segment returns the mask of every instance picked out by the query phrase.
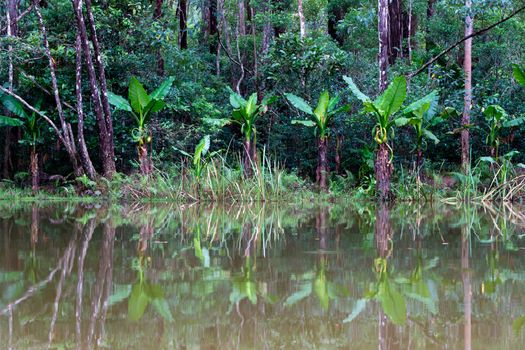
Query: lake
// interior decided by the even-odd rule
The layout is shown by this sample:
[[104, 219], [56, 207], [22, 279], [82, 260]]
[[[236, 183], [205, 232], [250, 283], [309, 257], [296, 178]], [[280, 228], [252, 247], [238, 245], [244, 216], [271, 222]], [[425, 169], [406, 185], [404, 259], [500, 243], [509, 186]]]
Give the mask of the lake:
[[247, 205], [101, 204], [45, 203], [31, 204], [0, 202], [0, 349], [7, 349], [358, 349], [519, 349], [525, 343], [525, 215], [522, 207], [508, 204], [499, 206], [427, 204], [386, 205], [361, 203], [319, 204], [313, 203], [295, 204], [273, 203]]

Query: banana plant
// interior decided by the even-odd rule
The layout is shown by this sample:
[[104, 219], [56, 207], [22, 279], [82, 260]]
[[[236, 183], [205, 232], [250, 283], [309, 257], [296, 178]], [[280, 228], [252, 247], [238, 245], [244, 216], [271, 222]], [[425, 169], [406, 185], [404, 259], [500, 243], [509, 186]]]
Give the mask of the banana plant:
[[259, 117], [268, 111], [268, 105], [272, 103], [276, 100], [276, 96], [266, 96], [259, 105], [257, 102], [257, 93], [253, 93], [247, 100], [237, 93], [230, 91], [229, 103], [233, 108], [230, 118], [216, 119], [206, 118], [204, 121], [212, 125], [224, 126], [230, 124], [235, 124], [240, 126], [244, 139], [243, 143], [244, 145], [243, 170], [246, 177], [251, 177], [253, 174], [253, 167], [256, 163], [257, 159], [256, 142], [256, 122]]
[[398, 127], [409, 125], [413, 126], [416, 133], [416, 145], [415, 143], [416, 158], [417, 178], [420, 179], [421, 170], [423, 165], [423, 149], [426, 147], [427, 139], [432, 141], [436, 144], [440, 142], [436, 135], [429, 129], [445, 121], [444, 115], [437, 115], [438, 96], [437, 91], [433, 91], [428, 95], [404, 108], [402, 112], [403, 116], [396, 119], [394, 124]]
[[349, 111], [351, 106], [347, 105], [337, 108], [341, 98], [337, 96], [330, 98], [329, 92], [325, 90], [321, 94], [317, 105], [314, 109], [302, 98], [290, 93], [284, 94], [289, 102], [297, 109], [307, 114], [309, 120], [293, 120], [291, 124], [299, 124], [308, 127], [314, 127], [318, 140], [318, 161], [316, 173], [316, 180], [319, 186], [322, 191], [327, 191], [327, 176], [329, 173], [329, 166], [327, 158], [328, 146], [328, 138], [330, 131], [330, 125], [334, 116], [338, 113]]
[[406, 98], [406, 80], [403, 76], [399, 76], [394, 79], [384, 92], [373, 101], [363, 93], [359, 89], [350, 77], [346, 76], [342, 78], [347, 82], [349, 88], [356, 98], [361, 101], [364, 107], [363, 111], [373, 115], [376, 120], [372, 133], [375, 141], [378, 145], [375, 162], [376, 189], [381, 200], [387, 200], [390, 196], [390, 179], [393, 172], [392, 157], [393, 159], [392, 149], [389, 144], [388, 135], [392, 133], [395, 122], [394, 118], [396, 114], [401, 108]]
[[169, 92], [174, 81], [173, 76], [167, 79], [154, 91], [150, 94], [147, 93], [143, 86], [136, 77], [132, 77], [129, 84], [128, 91], [128, 99], [127, 99], [108, 91], [108, 101], [118, 110], [122, 110], [131, 113], [135, 120], [136, 126], [132, 131], [132, 137], [137, 144], [139, 165], [142, 174], [147, 175], [151, 173], [153, 166], [150, 157], [148, 159], [147, 144], [151, 144], [152, 140], [151, 132], [148, 131], [148, 124], [153, 114], [158, 112], [166, 106], [164, 100]]
[[[207, 166], [216, 154], [220, 153], [217, 151], [209, 153], [210, 143], [210, 135], [205, 135], [196, 146], [193, 155], [190, 154], [182, 150], [175, 148], [174, 149], [192, 160], [192, 165], [193, 173], [197, 181], [197, 185], [200, 186], [200, 181], [205, 170]], [[198, 188], [197, 193], [199, 196], [200, 192], [200, 188]]]
[[500, 134], [503, 129], [521, 125], [525, 121], [524, 117], [512, 119], [502, 107], [498, 105], [489, 105], [483, 112], [488, 125], [488, 129], [486, 139], [485, 141], [490, 150], [490, 157], [493, 157], [497, 163], [499, 155], [499, 148], [501, 141]]
[[[28, 114], [21, 103], [12, 97], [7, 95], [1, 95], [0, 100], [6, 109], [10, 111], [16, 118], [4, 116], [0, 115], [0, 126], [22, 127], [24, 131], [24, 138], [19, 141], [19, 143], [27, 145], [30, 147], [30, 169], [32, 184], [32, 190], [37, 192], [39, 185], [39, 179], [38, 158], [37, 145], [42, 142], [40, 135], [40, 129], [39, 116], [35, 112]], [[36, 109], [40, 109], [40, 100], [35, 106]]]

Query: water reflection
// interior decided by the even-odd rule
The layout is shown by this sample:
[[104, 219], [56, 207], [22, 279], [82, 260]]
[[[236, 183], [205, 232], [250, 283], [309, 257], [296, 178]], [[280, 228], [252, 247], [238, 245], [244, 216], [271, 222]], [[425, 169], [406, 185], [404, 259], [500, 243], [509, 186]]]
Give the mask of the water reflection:
[[0, 244], [4, 248], [0, 258], [0, 348], [15, 349], [43, 348], [114, 349], [205, 348], [209, 349], [348, 348], [406, 349], [411, 348], [518, 348], [524, 342], [525, 308], [524, 232], [525, 218], [520, 208], [507, 204], [501, 207], [397, 205], [311, 205], [185, 206], [145, 204], [91, 207], [71, 205], [25, 205], [0, 203]]

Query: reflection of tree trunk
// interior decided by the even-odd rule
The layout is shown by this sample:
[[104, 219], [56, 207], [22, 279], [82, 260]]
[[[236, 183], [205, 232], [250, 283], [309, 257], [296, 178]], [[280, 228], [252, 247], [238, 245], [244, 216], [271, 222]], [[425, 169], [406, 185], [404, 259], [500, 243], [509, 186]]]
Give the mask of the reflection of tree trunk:
[[324, 206], [319, 208], [317, 213], [316, 220], [316, 231], [318, 236], [319, 242], [319, 248], [323, 251], [327, 249], [328, 231], [328, 216], [329, 212], [327, 207]]
[[390, 150], [386, 143], [381, 143], [376, 152], [375, 169], [376, 187], [376, 191], [381, 201], [385, 201], [390, 199], [390, 181], [393, 170], [392, 162], [391, 164], [390, 159]]
[[392, 234], [392, 228], [390, 218], [390, 209], [386, 203], [379, 203], [375, 213], [376, 218], [375, 227], [375, 235], [376, 245], [380, 256], [384, 258], [388, 256], [390, 249], [390, 245]]
[[[92, 307], [91, 316], [87, 337], [87, 347], [91, 347], [102, 337], [106, 312], [108, 307], [107, 302], [111, 288], [112, 280], [113, 256], [113, 251], [115, 232], [115, 227], [111, 221], [104, 222], [102, 248], [100, 258], [99, 268], [96, 279], [96, 284], [94, 289], [93, 296], [91, 303]], [[99, 327], [97, 329], [97, 322]]]
[[380, 307], [378, 311], [378, 349], [381, 350], [388, 350], [388, 319], [382, 308]]
[[37, 205], [33, 204], [31, 208], [31, 229], [30, 227], [31, 233], [31, 239], [30, 237], [31, 245], [33, 246], [38, 242], [39, 230], [39, 211]]
[[466, 225], [462, 230], [461, 259], [462, 277], [464, 296], [464, 350], [471, 350], [471, 338], [472, 340], [471, 331], [472, 305], [472, 292], [471, 279], [469, 267], [469, 255], [470, 251], [469, 240], [470, 239], [468, 229]]
[[84, 280], [84, 265], [85, 259], [89, 245], [89, 243], [96, 227], [94, 219], [90, 219], [88, 223], [84, 227], [82, 237], [82, 242], [79, 253], [77, 264], [78, 266], [77, 275], [78, 283], [77, 281], [76, 296], [77, 296], [75, 313], [76, 325], [76, 334], [77, 348], [79, 349], [83, 348], [81, 325], [82, 319], [83, 284]]

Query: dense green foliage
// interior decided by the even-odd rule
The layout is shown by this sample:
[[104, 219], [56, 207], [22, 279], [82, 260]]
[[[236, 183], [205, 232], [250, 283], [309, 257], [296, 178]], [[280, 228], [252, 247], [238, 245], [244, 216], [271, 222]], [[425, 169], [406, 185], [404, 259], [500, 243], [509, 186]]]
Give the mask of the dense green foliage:
[[[213, 169], [231, 181], [239, 181], [243, 174], [260, 178], [261, 169], [275, 169], [297, 179], [293, 187], [314, 181], [318, 167], [318, 138], [325, 139], [331, 192], [346, 192], [355, 187], [359, 193], [373, 194], [373, 151], [380, 144], [388, 142], [398, 197], [421, 169], [425, 184], [439, 190], [465, 181], [459, 176], [461, 115], [450, 111], [463, 111], [463, 51], [460, 46], [443, 55], [418, 76], [409, 75], [464, 35], [465, 5], [460, 1], [400, 1], [402, 21], [400, 47], [391, 47], [388, 74], [390, 86], [382, 95], [378, 89], [378, 52], [377, 3], [348, 0], [303, 0], [307, 34], [300, 38], [296, 0], [244, 1], [242, 10], [237, 0], [189, 1], [184, 23], [180, 19], [179, 1], [111, 1], [91, 3], [105, 71], [109, 101], [112, 105], [113, 136], [117, 172], [129, 175], [141, 171], [167, 180], [189, 176], [186, 167], [193, 167], [193, 187], [210, 194], [211, 185], [200, 185]], [[497, 156], [524, 149], [525, 80], [523, 55], [525, 51], [525, 16], [522, 12], [473, 40], [473, 96], [470, 151], [475, 172], [480, 159], [491, 156], [498, 167], [488, 170], [479, 164], [479, 183], [489, 188], [501, 164]], [[58, 175], [71, 183], [77, 183], [68, 156], [51, 127], [24, 105], [18, 113], [7, 105], [14, 100], [3, 93], [0, 123], [0, 177], [21, 187], [30, 184], [30, 149], [22, 143], [38, 148], [40, 180], [43, 186], [54, 186]], [[0, 84], [8, 89], [11, 63], [14, 68], [13, 91], [59, 126], [60, 122], [38, 19], [33, 10], [19, 19], [16, 37], [7, 34], [7, 7], [0, 8]], [[70, 1], [56, 0], [40, 4], [67, 122], [72, 124], [76, 138], [77, 111], [75, 49], [77, 22]], [[88, 77], [87, 63], [83, 61], [81, 91], [84, 98], [84, 133], [88, 150], [96, 170], [102, 173], [96, 113]], [[482, 29], [522, 6], [517, 0], [474, 1], [473, 8], [475, 30]], [[206, 139], [205, 148], [215, 151], [185, 161]], [[512, 164], [523, 162], [525, 153], [513, 153]], [[21, 14], [31, 2], [19, 1], [17, 13]], [[181, 42], [183, 33], [188, 39], [187, 49]], [[317, 129], [298, 128], [297, 122]], [[458, 173], [456, 182], [448, 179]], [[520, 169], [514, 166], [513, 177]]]

